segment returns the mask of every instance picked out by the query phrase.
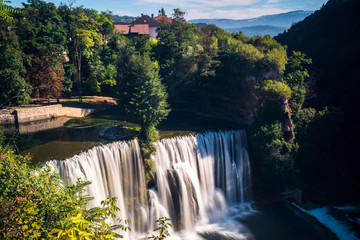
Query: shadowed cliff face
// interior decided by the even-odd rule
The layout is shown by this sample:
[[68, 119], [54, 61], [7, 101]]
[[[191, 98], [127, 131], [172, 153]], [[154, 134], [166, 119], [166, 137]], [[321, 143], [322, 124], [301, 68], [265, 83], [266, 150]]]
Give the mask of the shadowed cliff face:
[[248, 125], [252, 123], [252, 117], [256, 114], [259, 101], [258, 97], [254, 95], [253, 90], [254, 85], [264, 80], [270, 80], [283, 81], [283, 75], [281, 70], [277, 68], [274, 68], [266, 72], [263, 72], [255, 76], [248, 76], [240, 81], [237, 87], [239, 91], [231, 93], [226, 93], [219, 91], [214, 92], [213, 99], [211, 99], [212, 105], [213, 107], [208, 109], [204, 109], [205, 113], [207, 111], [210, 115], [217, 116], [224, 119], [231, 120], [235, 122], [240, 122], [244, 124], [244, 125]]

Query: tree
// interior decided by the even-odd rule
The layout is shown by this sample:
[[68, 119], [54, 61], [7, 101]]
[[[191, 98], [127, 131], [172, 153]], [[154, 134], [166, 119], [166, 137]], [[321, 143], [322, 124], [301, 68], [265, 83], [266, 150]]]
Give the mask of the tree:
[[16, 13], [19, 11], [4, 4], [7, 3], [11, 3], [11, 1], [4, 0], [0, 0], [0, 20], [12, 22], [14, 21], [13, 16], [12, 18], [11, 14]]
[[84, 89], [94, 93], [102, 92], [101, 91], [102, 86], [112, 86], [115, 84], [114, 73], [114, 64], [110, 62], [104, 63], [102, 53], [106, 52], [106, 45], [109, 41], [109, 34], [113, 32], [114, 29], [111, 16], [109, 12], [104, 12], [100, 14], [95, 10], [81, 7], [73, 8], [62, 4], [59, 8], [60, 15], [63, 17], [67, 31], [68, 39], [70, 39], [68, 46], [71, 62], [75, 67], [74, 82], [80, 99], [81, 101]]
[[182, 11], [178, 8], [176, 8], [175, 10], [174, 8], [173, 19], [173, 20], [178, 22], [181, 23], [186, 23], [185, 17], [184, 17], [186, 13], [187, 12]]
[[30, 102], [31, 86], [26, 82], [22, 76], [26, 71], [23, 64], [24, 60], [24, 55], [20, 48], [18, 39], [16, 35], [7, 29], [7, 24], [3, 23], [0, 23], [0, 107], [7, 104], [14, 103], [20, 104]]
[[259, 83], [254, 86], [254, 92], [259, 96], [272, 99], [279, 99], [283, 97], [286, 98], [290, 98], [292, 93], [290, 87], [286, 85], [286, 84], [279, 81], [270, 80], [266, 80]]
[[54, 228], [60, 227], [67, 217], [69, 213], [76, 214], [80, 211], [80, 207], [86, 206], [87, 199], [79, 194], [84, 192], [84, 186], [89, 183], [79, 182], [76, 185], [64, 186], [58, 175], [54, 174], [49, 168], [42, 168], [32, 169], [29, 165], [30, 160], [28, 156], [24, 157], [15, 154], [11, 149], [0, 146], [0, 239], [36, 239], [47, 238], [47, 234]]
[[310, 75], [306, 67], [312, 63], [312, 60], [307, 58], [306, 54], [299, 52], [293, 51], [291, 56], [289, 58], [288, 64], [286, 65], [286, 69], [284, 75], [284, 81], [289, 85], [292, 90], [292, 96], [290, 100], [290, 103], [292, 107], [294, 112], [301, 108], [304, 103], [305, 99], [310, 96], [309, 89]]
[[59, 99], [61, 96], [64, 89], [63, 83], [65, 82], [64, 67], [63, 69], [62, 60], [63, 56], [54, 49], [47, 48], [42, 50], [42, 56], [32, 58], [31, 63], [31, 67], [26, 75], [25, 75], [28, 82], [30, 82], [33, 87], [35, 91], [36, 97], [42, 97], [47, 99], [54, 98]]
[[65, 45], [67, 41], [66, 37], [66, 33], [61, 16], [60, 16], [54, 3], [49, 3], [39, 0], [29, 0], [28, 4], [24, 4], [23, 11], [18, 15], [19, 20], [16, 25], [16, 33], [19, 37], [21, 46], [24, 53], [31, 56], [35, 55], [37, 57], [41, 55], [44, 48], [51, 48], [56, 50], [57, 52], [62, 53], [65, 49]]
[[27, 4], [23, 4], [23, 10], [18, 16], [18, 21], [16, 25], [16, 33], [19, 37], [21, 49], [29, 60], [25, 66], [27, 71], [25, 77], [27, 81], [32, 84], [35, 96], [41, 96], [48, 99], [52, 97], [59, 98], [63, 89], [64, 78], [63, 59], [64, 53], [66, 49], [66, 33], [61, 16], [59, 15], [55, 4], [46, 2], [39, 0], [29, 0]]
[[144, 55], [133, 55], [126, 65], [126, 72], [120, 82], [121, 92], [120, 101], [129, 115], [136, 120], [141, 127], [141, 132], [139, 137], [142, 154], [145, 164], [148, 181], [152, 179], [152, 171], [154, 170], [154, 166], [150, 158], [155, 151], [154, 141], [156, 141], [158, 136], [155, 128], [159, 123], [161, 121], [166, 118], [169, 112], [167, 101], [167, 94], [165, 88], [162, 84], [159, 75], [158, 66], [156, 62], [152, 62], [148, 56]]
[[154, 49], [154, 55], [160, 66], [160, 73], [169, 92], [170, 100], [171, 104], [180, 104], [187, 101], [195, 103], [200, 101], [205, 94], [204, 86], [209, 77], [215, 76], [215, 68], [219, 65], [219, 61], [216, 59], [218, 55], [218, 46], [217, 39], [212, 36], [201, 35], [199, 29], [193, 24], [187, 24], [183, 18], [184, 13], [177, 9], [174, 14], [177, 16], [171, 24], [167, 23], [162, 23], [158, 33], [159, 42]]
[[263, 195], [270, 195], [275, 194], [284, 190], [284, 186], [293, 187], [294, 182], [292, 181], [293, 177], [292, 164], [293, 159], [290, 153], [294, 150], [294, 146], [287, 142], [280, 122], [277, 121], [257, 127], [255, 131], [250, 138], [250, 146], [253, 153], [252, 158], [254, 162], [254, 173], [257, 191]]
[[157, 16], [166, 16], [166, 14], [164, 8], [162, 8], [158, 11], [159, 15]]

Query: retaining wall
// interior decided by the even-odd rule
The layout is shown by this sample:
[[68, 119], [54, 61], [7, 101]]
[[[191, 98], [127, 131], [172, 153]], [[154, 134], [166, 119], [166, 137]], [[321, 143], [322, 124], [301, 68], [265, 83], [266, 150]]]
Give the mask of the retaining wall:
[[72, 117], [84, 117], [90, 115], [96, 111], [93, 109], [74, 108], [70, 107], [63, 107], [60, 103], [55, 105], [45, 106], [26, 108], [18, 108], [7, 110], [0, 110], [0, 124], [9, 124], [18, 122], [19, 123], [29, 122], [33, 121], [46, 119], [63, 116]]

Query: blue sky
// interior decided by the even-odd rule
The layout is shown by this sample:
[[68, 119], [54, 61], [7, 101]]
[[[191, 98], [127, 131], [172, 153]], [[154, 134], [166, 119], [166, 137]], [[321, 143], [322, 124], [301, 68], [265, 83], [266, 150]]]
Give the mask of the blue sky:
[[[138, 16], [142, 13], [149, 15], [153, 13], [157, 15], [159, 9], [163, 7], [168, 15], [172, 14], [174, 8], [179, 8], [182, 10], [187, 12], [186, 18], [187, 20], [200, 18], [219, 18], [242, 19], [257, 17], [264, 15], [275, 14], [297, 10], [317, 10], [328, 0], [76, 0], [73, 6], [78, 6], [83, 5], [87, 8], [92, 8], [101, 11], [109, 10], [116, 14], [121, 15]], [[10, 5], [19, 7], [24, 0], [13, 0]], [[48, 2], [54, 2], [57, 6], [62, 2], [67, 3], [68, 0], [44, 0]]]

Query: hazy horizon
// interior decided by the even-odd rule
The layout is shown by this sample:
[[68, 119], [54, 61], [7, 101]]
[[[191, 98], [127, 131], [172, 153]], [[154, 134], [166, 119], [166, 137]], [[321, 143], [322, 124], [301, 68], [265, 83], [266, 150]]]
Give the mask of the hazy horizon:
[[[223, 18], [237, 20], [253, 18], [268, 15], [277, 14], [300, 10], [309, 11], [315, 11], [328, 1], [326, 0], [225, 0], [220, 2], [212, 0], [137, 0], [133, 0], [129, 1], [125, 0], [104, 0], [100, 2], [93, 0], [75, 0], [72, 6], [83, 6], [86, 8], [92, 8], [101, 11], [111, 11], [114, 15], [127, 16], [140, 16], [142, 13], [148, 15], [152, 14], [157, 15], [159, 9], [164, 8], [168, 16], [173, 14], [173, 9], [178, 8], [187, 13], [185, 17], [187, 20], [211, 18], [214, 19], [221, 19]], [[23, 0], [14, 0], [8, 5], [16, 7], [21, 7]], [[46, 0], [46, 2], [52, 2], [59, 6], [63, 1], [66, 5], [71, 1], [53, 0]]]

